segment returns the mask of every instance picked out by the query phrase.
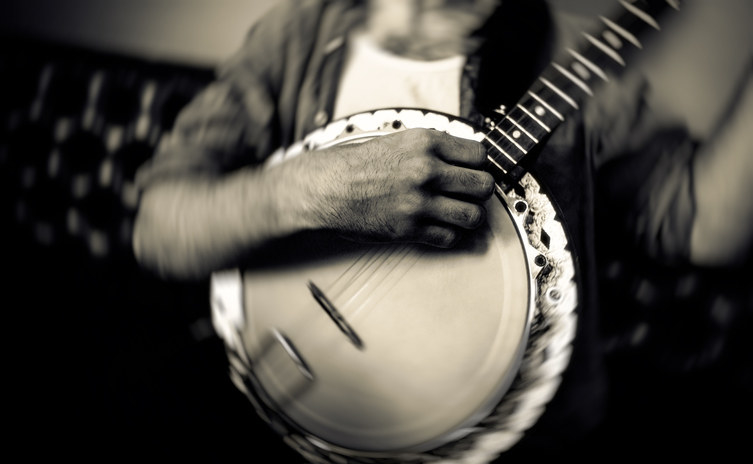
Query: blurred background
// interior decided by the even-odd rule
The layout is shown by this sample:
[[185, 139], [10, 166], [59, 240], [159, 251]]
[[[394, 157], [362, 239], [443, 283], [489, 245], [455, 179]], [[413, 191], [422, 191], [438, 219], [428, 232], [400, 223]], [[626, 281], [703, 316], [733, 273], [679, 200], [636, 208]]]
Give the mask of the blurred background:
[[[5, 326], [12, 334], [7, 352], [11, 437], [28, 455], [63, 456], [86, 461], [136, 457], [228, 462], [240, 457], [253, 461], [272, 450], [274, 462], [300, 461], [255, 416], [251, 407], [227, 380], [223, 349], [210, 327], [207, 285], [164, 282], [136, 268], [130, 249], [130, 233], [139, 195], [132, 182], [136, 167], [150, 157], [180, 110], [212, 77], [212, 68], [238, 47], [246, 31], [274, 2], [269, 0], [6, 0], [0, 4], [0, 206]], [[745, 449], [748, 425], [753, 390], [753, 293], [748, 282], [752, 272], [661, 268], [623, 256], [618, 248], [606, 252], [600, 275], [609, 306], [605, 344], [615, 395], [607, 423], [583, 455], [607, 459], [626, 452], [673, 455], [705, 450], [725, 455]], [[694, 1], [666, 21], [662, 32], [634, 64], [652, 80], [654, 102], [685, 120], [699, 141], [708, 136], [732, 96], [733, 86], [753, 56], [753, 2], [745, 0]], [[551, 0], [554, 9], [592, 16], [611, 11], [614, 2], [591, 0]]]

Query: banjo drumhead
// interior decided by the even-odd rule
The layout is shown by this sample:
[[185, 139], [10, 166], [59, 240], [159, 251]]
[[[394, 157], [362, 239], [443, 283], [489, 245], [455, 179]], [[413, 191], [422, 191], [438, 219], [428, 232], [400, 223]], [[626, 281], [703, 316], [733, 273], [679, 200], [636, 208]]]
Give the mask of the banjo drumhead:
[[[344, 245], [333, 258], [324, 253], [312, 259], [268, 269], [249, 269], [244, 273], [247, 327], [243, 340], [249, 353], [265, 353], [255, 358], [255, 372], [262, 387], [286, 416], [310, 434], [335, 445], [366, 451], [388, 451], [429, 448], [446, 441], [490, 412], [512, 381], [526, 342], [530, 313], [531, 291], [525, 254], [516, 230], [503, 205], [495, 198], [488, 203], [490, 226], [456, 249], [440, 251], [414, 246], [360, 248]], [[313, 298], [306, 284], [311, 280], [321, 287], [362, 341], [363, 349], [355, 347]], [[263, 346], [273, 328], [284, 332], [314, 376], [312, 382], [304, 378], [281, 347], [265, 350]], [[370, 259], [363, 269], [353, 270], [353, 263]], [[308, 242], [306, 248], [319, 249], [329, 246]]]

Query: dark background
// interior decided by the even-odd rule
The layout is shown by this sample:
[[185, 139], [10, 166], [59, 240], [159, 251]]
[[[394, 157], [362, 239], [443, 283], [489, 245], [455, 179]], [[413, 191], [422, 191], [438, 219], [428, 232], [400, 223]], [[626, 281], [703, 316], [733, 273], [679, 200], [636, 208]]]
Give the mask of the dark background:
[[[150, 157], [163, 134], [168, 133], [180, 108], [211, 78], [211, 68], [238, 45], [247, 27], [273, 2], [174, 0], [121, 2], [88, 0], [46, 1], [5, 1], [0, 8], [0, 142], [1, 234], [6, 341], [7, 440], [26, 456], [104, 462], [129, 458], [225, 462], [238, 460], [283, 462], [300, 461], [256, 417], [249, 403], [228, 381], [223, 348], [210, 326], [207, 283], [165, 282], [137, 268], [129, 247], [134, 208], [132, 184], [135, 167]], [[721, 458], [746, 449], [753, 390], [750, 270], [665, 269], [627, 257], [616, 247], [605, 252], [600, 275], [606, 300], [604, 348], [609, 364], [613, 395], [607, 422], [590, 441], [572, 451], [574, 456], [610, 459], [620, 456], [688, 457], [709, 450]], [[751, 54], [751, 2], [729, 0], [691, 4], [682, 17], [671, 21], [652, 51], [638, 62], [656, 85], [655, 102], [683, 117], [700, 140], [710, 133], [734, 81]], [[570, 0], [552, 3], [563, 10], [594, 15], [605, 10], [607, 2]]]

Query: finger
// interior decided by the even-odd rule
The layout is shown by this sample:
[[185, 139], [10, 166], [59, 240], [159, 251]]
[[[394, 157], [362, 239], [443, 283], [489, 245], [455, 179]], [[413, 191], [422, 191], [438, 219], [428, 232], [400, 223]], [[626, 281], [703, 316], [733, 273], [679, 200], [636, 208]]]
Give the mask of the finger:
[[438, 222], [470, 230], [479, 227], [484, 221], [486, 217], [486, 210], [482, 205], [463, 201], [447, 197], [435, 197], [428, 205], [426, 210], [428, 217]]
[[460, 232], [449, 226], [437, 224], [427, 224], [421, 228], [419, 235], [415, 241], [440, 248], [449, 248], [456, 244], [460, 237]]
[[446, 133], [437, 131], [434, 148], [437, 156], [450, 164], [472, 168], [481, 169], [487, 164], [487, 152], [483, 145], [479, 142], [450, 135]]
[[441, 169], [430, 185], [430, 188], [434, 189], [439, 192], [456, 196], [466, 199], [480, 201], [488, 199], [491, 195], [494, 189], [495, 180], [490, 173], [463, 167], [446, 165], [443, 169]]

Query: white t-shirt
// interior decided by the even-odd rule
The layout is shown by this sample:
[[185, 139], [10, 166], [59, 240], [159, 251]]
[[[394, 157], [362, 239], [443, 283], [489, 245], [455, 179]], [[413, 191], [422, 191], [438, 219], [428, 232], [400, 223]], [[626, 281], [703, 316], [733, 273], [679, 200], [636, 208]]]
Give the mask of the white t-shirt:
[[380, 48], [364, 33], [351, 36], [336, 101], [333, 118], [337, 119], [360, 112], [384, 108], [403, 107], [421, 108], [455, 115], [459, 115], [460, 99], [460, 81], [466, 57], [459, 55], [435, 61], [420, 61], [394, 55]]

